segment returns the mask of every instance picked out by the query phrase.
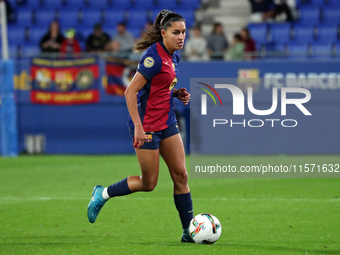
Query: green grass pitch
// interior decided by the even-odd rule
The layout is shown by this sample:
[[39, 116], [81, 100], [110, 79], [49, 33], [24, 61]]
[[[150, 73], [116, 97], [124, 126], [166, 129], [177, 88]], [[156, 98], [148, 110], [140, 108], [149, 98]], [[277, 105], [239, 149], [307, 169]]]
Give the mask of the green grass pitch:
[[[172, 198], [172, 183], [165, 164], [161, 162], [159, 184], [152, 193], [136, 193], [125, 197], [113, 198], [104, 206], [96, 222], [92, 225], [87, 221], [86, 210], [94, 185], [101, 184], [106, 186], [130, 175], [140, 174], [136, 156], [21, 156], [16, 159], [0, 158], [0, 254], [185, 254], [340, 254], [340, 179], [189, 179], [194, 205], [194, 214], [208, 212], [218, 217], [222, 225], [222, 234], [220, 240], [212, 245], [180, 244], [181, 226]], [[339, 160], [339, 156], [286, 156], [279, 162], [303, 164], [317, 159], [335, 162]], [[261, 161], [261, 156], [248, 156], [243, 158], [250, 164], [252, 160]]]

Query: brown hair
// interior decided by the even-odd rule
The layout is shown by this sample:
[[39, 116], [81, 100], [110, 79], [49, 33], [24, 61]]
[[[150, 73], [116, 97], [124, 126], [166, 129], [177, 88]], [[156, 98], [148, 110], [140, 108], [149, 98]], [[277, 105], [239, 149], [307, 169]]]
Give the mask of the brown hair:
[[168, 10], [164, 9], [157, 16], [153, 24], [145, 33], [141, 40], [138, 41], [134, 46], [134, 47], [133, 51], [137, 53], [141, 52], [145, 50], [153, 44], [159, 41], [163, 40], [161, 33], [162, 30], [166, 30], [167, 28], [172, 26], [172, 22], [178, 21], [182, 21], [185, 22], [185, 19], [180, 15], [172, 12]]

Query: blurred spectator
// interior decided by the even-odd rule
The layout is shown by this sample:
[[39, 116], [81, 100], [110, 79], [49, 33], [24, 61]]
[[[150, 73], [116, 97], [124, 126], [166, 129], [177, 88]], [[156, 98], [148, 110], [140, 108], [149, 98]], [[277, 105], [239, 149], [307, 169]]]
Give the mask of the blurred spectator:
[[0, 0], [1, 3], [2, 1], [5, 2], [6, 9], [7, 21], [9, 23], [13, 22], [14, 20], [14, 11], [12, 7], [10, 2], [7, 0]]
[[196, 26], [193, 30], [193, 36], [187, 40], [184, 50], [186, 56], [189, 61], [201, 61], [208, 60], [207, 49], [207, 43], [206, 39], [201, 36], [201, 30], [200, 26]]
[[242, 38], [242, 40], [245, 46], [244, 48], [245, 56], [246, 59], [253, 59], [257, 57], [255, 55], [256, 51], [256, 44], [254, 40], [251, 36], [250, 32], [248, 28], [243, 28], [240, 34]]
[[247, 0], [250, 2], [251, 6], [251, 14], [252, 12], [250, 19], [251, 22], [262, 22], [268, 19], [273, 17], [275, 13], [275, 6], [273, 0]]
[[109, 44], [111, 40], [110, 36], [107, 33], [103, 32], [102, 27], [100, 23], [96, 23], [94, 26], [94, 30], [92, 34], [87, 38], [86, 43], [86, 51], [91, 52], [103, 52], [108, 50]]
[[117, 25], [117, 33], [114, 37], [114, 40], [118, 42], [120, 46], [120, 52], [125, 53], [128, 55], [130, 54], [133, 48], [135, 41], [135, 40], [132, 34], [127, 31], [126, 30], [126, 24], [123, 22], [122, 22]]
[[238, 33], [236, 34], [235, 34], [233, 38], [233, 42], [231, 46], [228, 51], [228, 58], [231, 60], [242, 60], [244, 57], [244, 50], [245, 46], [242, 40], [242, 38], [240, 34]]
[[79, 53], [81, 52], [81, 48], [79, 42], [75, 37], [76, 33], [76, 30], [72, 28], [69, 28], [65, 33], [65, 37], [62, 43], [60, 51], [62, 53], [72, 54], [75, 53]]
[[221, 23], [215, 23], [214, 25], [213, 32], [208, 38], [207, 40], [208, 44], [208, 50], [210, 57], [210, 59], [220, 60], [224, 59], [224, 54], [226, 50], [227, 50], [229, 45], [227, 40], [223, 32], [223, 27]]
[[119, 58], [127, 58], [127, 55], [123, 52], [120, 51], [120, 46], [119, 42], [115, 40], [111, 40], [111, 42], [109, 44], [109, 52], [110, 56], [116, 57]]
[[295, 1], [293, 0], [274, 0], [275, 6], [275, 12], [273, 18], [275, 18], [276, 21], [290, 21], [288, 22], [294, 21], [294, 19], [292, 13], [292, 12], [295, 8]]
[[42, 38], [40, 42], [40, 47], [42, 52], [59, 52], [64, 38], [63, 37], [60, 31], [60, 27], [58, 22], [56, 21], [52, 21], [50, 25], [49, 30]]
[[141, 36], [140, 36], [142, 39], [145, 33], [153, 24], [151, 21], [147, 21], [141, 32]]

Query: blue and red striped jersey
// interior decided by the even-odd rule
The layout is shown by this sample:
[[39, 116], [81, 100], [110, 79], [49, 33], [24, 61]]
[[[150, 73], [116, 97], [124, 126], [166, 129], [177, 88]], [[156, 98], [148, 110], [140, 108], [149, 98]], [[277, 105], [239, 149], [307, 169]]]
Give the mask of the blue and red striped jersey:
[[[180, 60], [179, 52], [175, 51], [173, 55], [169, 53], [163, 43], [160, 41], [150, 46], [144, 53], [140, 60], [137, 71], [143, 75], [147, 80], [147, 82], [141, 91], [138, 92], [138, 110], [143, 126], [144, 132], [151, 132], [163, 130], [170, 126], [176, 122], [175, 112], [172, 93], [173, 93], [173, 89], [177, 82], [178, 64]], [[128, 124], [132, 129], [134, 126], [130, 116], [129, 119]]]

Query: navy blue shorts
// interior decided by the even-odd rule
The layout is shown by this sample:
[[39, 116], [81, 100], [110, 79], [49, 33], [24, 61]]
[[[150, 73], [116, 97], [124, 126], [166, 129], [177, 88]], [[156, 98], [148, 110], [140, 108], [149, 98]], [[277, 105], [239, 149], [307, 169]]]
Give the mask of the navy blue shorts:
[[[179, 133], [178, 125], [179, 124], [175, 123], [174, 124], [167, 128], [163, 130], [154, 132], [145, 132], [146, 137], [144, 145], [140, 147], [140, 149], [144, 149], [155, 150], [159, 149], [160, 144], [161, 140], [165, 139]], [[132, 138], [132, 141], [134, 141], [134, 128], [129, 127], [129, 131]]]

